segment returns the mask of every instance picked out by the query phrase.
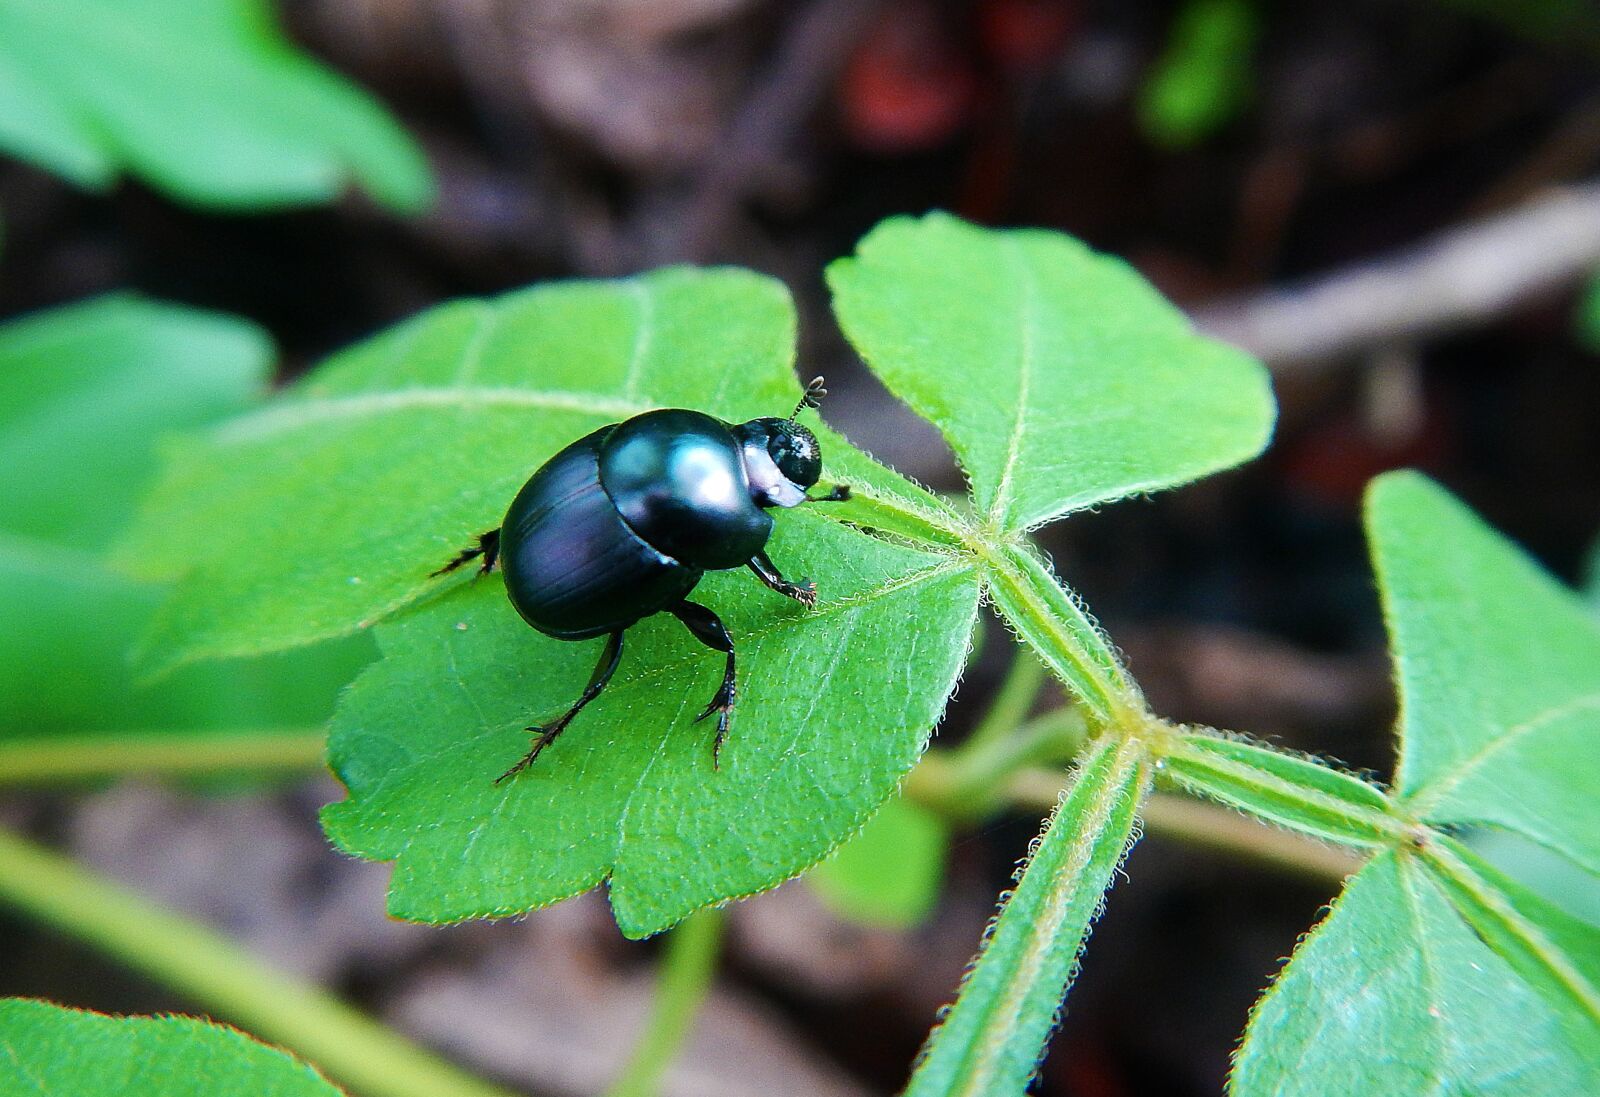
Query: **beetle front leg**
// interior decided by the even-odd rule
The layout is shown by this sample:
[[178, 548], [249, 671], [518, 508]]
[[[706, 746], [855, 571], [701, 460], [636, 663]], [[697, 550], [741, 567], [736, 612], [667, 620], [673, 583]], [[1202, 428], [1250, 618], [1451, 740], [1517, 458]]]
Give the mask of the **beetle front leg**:
[[808, 579], [795, 583], [785, 579], [763, 550], [759, 550], [746, 565], [758, 579], [771, 590], [795, 600], [808, 607], [815, 607], [817, 600], [817, 590], [814, 582]]
[[699, 604], [684, 600], [668, 608], [704, 645], [727, 654], [722, 685], [705, 709], [696, 717], [696, 721], [704, 720], [714, 713], [718, 714], [717, 732], [713, 746], [713, 769], [720, 769], [720, 751], [727, 734], [734, 708], [736, 695], [736, 661], [733, 641], [724, 624], [713, 611]]
[[843, 502], [852, 499], [852, 492], [850, 486], [846, 484], [836, 484], [827, 494], [815, 497], [807, 495], [804, 502], [809, 503]]

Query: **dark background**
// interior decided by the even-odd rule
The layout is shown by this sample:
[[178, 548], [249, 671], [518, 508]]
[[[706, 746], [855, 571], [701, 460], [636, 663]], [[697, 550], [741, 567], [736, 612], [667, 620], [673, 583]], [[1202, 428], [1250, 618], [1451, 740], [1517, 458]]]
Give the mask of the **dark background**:
[[[381, 95], [425, 146], [443, 187], [432, 213], [403, 222], [353, 196], [328, 209], [250, 217], [198, 215], [131, 183], [98, 198], [10, 162], [0, 163], [0, 207], [6, 215], [0, 318], [123, 287], [255, 318], [281, 342], [286, 374], [432, 303], [555, 277], [618, 275], [673, 261], [739, 263], [783, 277], [802, 308], [802, 373], [829, 375], [827, 417], [866, 448], [939, 490], [961, 488], [947, 450], [864, 373], [830, 321], [820, 271], [884, 215], [942, 207], [987, 224], [1057, 227], [1128, 258], [1180, 305], [1197, 311], [1412, 253], [1437, 234], [1503, 215], [1589, 177], [1600, 158], [1600, 50], [1585, 5], [1548, 0], [1493, 19], [1444, 0], [1312, 0], [1254, 5], [1259, 34], [1240, 70], [1241, 108], [1184, 148], [1157, 139], [1137, 104], [1174, 27], [1173, 3], [1017, 0], [772, 3], [768, 0], [298, 0], [284, 11], [300, 42]], [[1061, 574], [1085, 596], [1164, 715], [1244, 730], [1386, 775], [1393, 699], [1359, 517], [1361, 486], [1383, 468], [1423, 467], [1565, 578], [1576, 581], [1600, 521], [1600, 372], [1573, 323], [1587, 271], [1562, 271], [1532, 293], [1417, 334], [1397, 331], [1326, 356], [1272, 362], [1282, 413], [1276, 441], [1261, 461], [1177, 492], [1074, 517], [1042, 534]], [[622, 943], [593, 896], [519, 922], [436, 931], [381, 923], [382, 870], [334, 859], [315, 832], [314, 807], [332, 794], [318, 785], [221, 800], [143, 786], [31, 801], [30, 818], [78, 851], [508, 1082], [549, 1094], [595, 1092], [624, 1051], [646, 995], [653, 948]], [[719, 988], [671, 1093], [890, 1093], [898, 1086], [1038, 821], [1022, 815], [959, 840], [936, 918], [906, 935], [839, 924], [796, 885], [738, 907]], [[1328, 888], [1153, 838], [1137, 848], [1099, 926], [1038, 1092], [1083, 1097], [1217, 1093], [1251, 1001], [1332, 893]], [[110, 1009], [193, 1008], [50, 934], [5, 920], [4, 990]], [[987, 644], [940, 733], [953, 742], [974, 722], [1005, 666], [998, 642]], [[192, 879], [162, 876], [153, 846], [187, 855]]]

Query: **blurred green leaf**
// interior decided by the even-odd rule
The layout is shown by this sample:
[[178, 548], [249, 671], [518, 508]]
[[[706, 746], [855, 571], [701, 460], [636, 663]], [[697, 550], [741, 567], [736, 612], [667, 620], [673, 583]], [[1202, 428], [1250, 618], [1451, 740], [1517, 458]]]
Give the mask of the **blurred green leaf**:
[[964, 979], [957, 1001], [931, 1037], [905, 1096], [1022, 1094], [1027, 1090], [1060, 1012], [1062, 998], [1074, 976], [1089, 927], [1132, 840], [1140, 802], [1149, 786], [1150, 768], [1138, 743], [1101, 740], [1087, 755], [1071, 789], [1048, 822], [1013, 893], [1007, 898], [975, 964]]
[[1402, 704], [1396, 791], [1401, 808], [1440, 825], [1491, 824], [1518, 830], [1600, 875], [1600, 626], [1580, 600], [1438, 486], [1415, 473], [1391, 473], [1375, 481], [1368, 500], [1368, 524], [1391, 637]]
[[0, 999], [0, 1091], [6, 1094], [75, 1097], [220, 1097], [224, 1094], [248, 1094], [252, 1097], [339, 1097], [339, 1091], [307, 1065], [232, 1028], [188, 1017], [117, 1017], [60, 1007], [39, 1000]]
[[867, 925], [908, 928], [925, 919], [938, 899], [949, 835], [941, 818], [900, 797], [890, 799], [862, 830], [838, 848], [829, 859], [818, 865], [806, 878], [826, 904], [841, 916]]
[[97, 558], [83, 552], [0, 534], [0, 618], [9, 625], [0, 636], [0, 742], [28, 740], [63, 733], [154, 731], [183, 735], [229, 729], [305, 731], [328, 720], [335, 695], [373, 655], [371, 643], [360, 637], [285, 654], [189, 667], [153, 683], [141, 682], [132, 669], [129, 652], [161, 597], [160, 588], [115, 575]]
[[[109, 570], [98, 550], [127, 523], [156, 466], [158, 449], [169, 432], [207, 423], [253, 405], [264, 391], [274, 349], [263, 331], [239, 319], [118, 295], [0, 325], [0, 462], [8, 472], [0, 491], [0, 618], [9, 625], [0, 635], [0, 741], [18, 742], [52, 735], [144, 730], [187, 734], [216, 729], [303, 730], [327, 719], [336, 692], [371, 655], [370, 643], [359, 640], [276, 658], [193, 668], [149, 686], [136, 680], [129, 653], [160, 599], [160, 590]], [[208, 545], [201, 531], [187, 549], [203, 555]]]
[[854, 257], [837, 260], [827, 271], [838, 317], [852, 343], [890, 388], [943, 431], [968, 475], [977, 507], [996, 531], [1029, 529], [1069, 512], [1141, 492], [1175, 485], [1245, 461], [1262, 451], [1272, 430], [1274, 405], [1265, 369], [1248, 355], [1195, 334], [1185, 317], [1126, 264], [1057, 233], [1027, 230], [995, 233], [942, 214], [886, 220], [861, 241]]
[[419, 150], [374, 99], [293, 47], [277, 26], [266, 0], [0, 0], [0, 148], [89, 188], [107, 188], [121, 172], [132, 173], [184, 202], [225, 209], [259, 209], [331, 200], [352, 180], [393, 209], [415, 212], [431, 201], [432, 183]]
[[0, 467], [6, 468], [0, 530], [84, 550], [100, 550], [127, 523], [139, 496], [158, 467], [157, 442], [165, 435], [219, 419], [247, 408], [264, 394], [275, 354], [270, 338], [255, 325], [236, 318], [119, 294], [49, 311], [0, 326]]
[[1580, 293], [1572, 319], [1574, 335], [1579, 345], [1591, 353], [1600, 354], [1600, 272], [1591, 275]]
[[1391, 1097], [1447, 1093], [1491, 1097], [1560, 1097], [1600, 1091], [1600, 1059], [1593, 1029], [1587, 1043], [1575, 1042], [1571, 1025], [1584, 1025], [1524, 982], [1506, 959], [1473, 934], [1426, 869], [1404, 854], [1382, 853], [1350, 881], [1328, 918], [1310, 935], [1253, 1013], [1244, 1047], [1236, 1059], [1230, 1090], [1234, 1097], [1322, 1097], [1333, 1092], [1348, 1097]]
[[1254, 85], [1253, 52], [1258, 33], [1258, 18], [1253, 0], [1188, 0], [1176, 17], [1161, 57], [1156, 61], [1138, 94], [1139, 120], [1147, 137], [1155, 144], [1171, 149], [1189, 148], [1201, 142], [1234, 119], [1248, 101]]

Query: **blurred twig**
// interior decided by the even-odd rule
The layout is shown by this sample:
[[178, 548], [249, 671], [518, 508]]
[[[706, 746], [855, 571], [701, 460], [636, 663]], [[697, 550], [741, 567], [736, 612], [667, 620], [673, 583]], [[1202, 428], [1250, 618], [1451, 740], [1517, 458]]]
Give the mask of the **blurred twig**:
[[465, 1073], [320, 990], [282, 976], [212, 930], [150, 902], [56, 853], [0, 830], [0, 901], [51, 927], [74, 936], [175, 989], [203, 1009], [300, 1054], [362, 1097], [510, 1097], [508, 1092]]
[[687, 1036], [711, 985], [721, 941], [724, 918], [722, 910], [715, 908], [698, 911], [670, 932], [660, 967], [656, 997], [648, 1023], [623, 1072], [608, 1093], [608, 1097], [654, 1097], [660, 1091], [662, 1078]]
[[275, 729], [256, 731], [231, 731], [202, 734], [149, 732], [100, 733], [19, 740], [0, 744], [0, 784], [43, 784], [66, 783], [133, 774], [154, 775], [206, 774], [231, 771], [309, 771], [321, 765], [326, 735], [317, 729]]
[[771, 66], [753, 88], [696, 178], [677, 232], [667, 247], [671, 255], [657, 257], [691, 261], [710, 260], [746, 198], [775, 160], [783, 155], [797, 132], [822, 101], [853, 46], [876, 12], [878, 0], [814, 0], [790, 24]]
[[1296, 367], [1346, 356], [1398, 340], [1422, 338], [1489, 320], [1533, 295], [1568, 285], [1600, 266], [1600, 183], [1592, 182], [1560, 191], [1509, 213], [1452, 229], [1412, 247], [1294, 285], [1208, 305], [1194, 312], [1195, 325], [1207, 333], [1260, 355], [1276, 368]]

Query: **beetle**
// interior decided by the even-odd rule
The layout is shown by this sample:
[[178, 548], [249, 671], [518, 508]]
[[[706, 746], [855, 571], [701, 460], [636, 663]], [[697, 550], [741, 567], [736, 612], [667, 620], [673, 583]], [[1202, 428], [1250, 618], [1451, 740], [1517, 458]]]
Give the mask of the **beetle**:
[[687, 598], [706, 571], [746, 567], [769, 589], [811, 608], [818, 597], [813, 581], [787, 581], [764, 551], [774, 525], [769, 509], [850, 499], [848, 484], [815, 497], [808, 494], [821, 475], [820, 447], [814, 434], [795, 420], [804, 408], [816, 408], [827, 391], [821, 376], [812, 379], [789, 418], [757, 418], [737, 425], [688, 409], [657, 409], [603, 427], [569, 444], [536, 470], [511, 502], [501, 526], [482, 535], [429, 577], [443, 576], [481, 557], [480, 575], [500, 567], [510, 601], [529, 626], [550, 637], [571, 641], [608, 637], [588, 684], [569, 709], [550, 723], [526, 728], [534, 737], [530, 751], [495, 781], [499, 784], [527, 768], [607, 686], [620, 662], [625, 631], [639, 621], [662, 611], [677, 617], [700, 642], [726, 656], [722, 684], [696, 721], [718, 714], [712, 761], [716, 769], [734, 710], [737, 688], [734, 640], [714, 611]]

